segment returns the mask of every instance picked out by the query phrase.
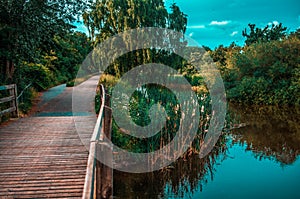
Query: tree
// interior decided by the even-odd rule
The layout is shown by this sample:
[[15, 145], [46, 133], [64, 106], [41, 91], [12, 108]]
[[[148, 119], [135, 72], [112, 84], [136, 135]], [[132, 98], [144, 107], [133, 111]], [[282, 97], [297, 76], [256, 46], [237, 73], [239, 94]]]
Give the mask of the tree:
[[[181, 12], [179, 7], [175, 3], [171, 7], [171, 13], [168, 13], [163, 0], [121, 0], [117, 1], [103, 0], [98, 0], [92, 4], [91, 9], [83, 14], [84, 22], [90, 32], [90, 36], [95, 45], [100, 43], [112, 36], [127, 30], [146, 27], [168, 28], [185, 34], [187, 22], [187, 18], [185, 14]], [[151, 49], [144, 49], [136, 52], [132, 52], [122, 57], [110, 68], [109, 73], [110, 73], [116, 76], [120, 76], [125, 72], [138, 65], [150, 62], [155, 59], [164, 62], [169, 61], [168, 65], [171, 63], [175, 68], [179, 67], [181, 60], [173, 54], [169, 54], [166, 52], [158, 51]], [[130, 43], [123, 41], [125, 46], [130, 47]], [[181, 38], [171, 38], [173, 39], [179, 42]], [[157, 58], [163, 55], [163, 59]]]
[[76, 32], [63, 35], [55, 35], [53, 39], [52, 39], [54, 44], [52, 48], [46, 52], [43, 52], [41, 60], [40, 62], [56, 74], [56, 81], [59, 83], [71, 80], [75, 78], [78, 71], [78, 65], [82, 63], [82, 62], [91, 50], [92, 50], [90, 42], [85, 34], [80, 32]]
[[[165, 28], [167, 24], [168, 13], [164, 5], [164, 0], [121, 0], [117, 1], [103, 0], [96, 0], [92, 5], [90, 11], [86, 11], [83, 15], [84, 22], [88, 29], [91, 34], [92, 39], [96, 39], [96, 43], [98, 43], [113, 35], [117, 34], [126, 30], [131, 29], [142, 27], [160, 27]], [[95, 31], [97, 33], [95, 36]]]
[[1, 43], [0, 50], [0, 54], [1, 64], [0, 69], [3, 81], [12, 81], [13, 74], [15, 69], [21, 62], [26, 61], [31, 62], [36, 61], [39, 56], [41, 51], [49, 49], [49, 46], [53, 46], [52, 38], [56, 35], [63, 35], [70, 31], [73, 26], [71, 24], [75, 20], [77, 15], [85, 8], [86, 4], [85, 0], [0, 0], [0, 36], [1, 34], [0, 43]]
[[245, 47], [243, 53], [235, 53], [229, 59], [234, 68], [233, 73], [236, 78], [230, 79], [225, 78], [225, 85], [229, 85], [226, 81], [231, 81], [231, 87], [227, 87], [227, 97], [231, 100], [244, 103], [253, 104], [269, 104], [281, 106], [282, 105], [299, 105], [300, 100], [300, 66], [299, 62], [300, 50], [299, 52], [300, 42], [299, 38], [290, 36], [280, 41], [275, 41], [255, 43]]
[[289, 38], [292, 38], [293, 37], [297, 39], [300, 39], [300, 28], [299, 28], [294, 32], [292, 32], [289, 36]]
[[262, 28], [254, 28], [257, 26], [254, 24], [248, 24], [249, 28], [250, 28], [250, 32], [248, 35], [247, 30], [246, 28], [242, 33], [243, 36], [246, 37], [246, 42], [245, 40], [246, 45], [251, 45], [252, 43], [265, 42], [283, 39], [286, 35], [286, 33], [287, 27], [283, 27], [282, 23], [278, 24], [279, 25], [272, 24], [271, 28], [268, 24], [266, 27]]

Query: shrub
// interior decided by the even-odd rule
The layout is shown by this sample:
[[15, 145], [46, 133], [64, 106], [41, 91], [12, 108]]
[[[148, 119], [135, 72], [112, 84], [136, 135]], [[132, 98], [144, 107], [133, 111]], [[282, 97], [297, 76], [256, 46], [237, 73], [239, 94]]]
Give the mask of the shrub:
[[48, 68], [41, 64], [29, 63], [25, 63], [21, 66], [20, 67], [20, 71], [16, 74], [20, 75], [19, 82], [20, 80], [20, 84], [22, 84], [22, 82], [29, 83], [31, 82], [33, 87], [38, 91], [41, 91], [46, 89], [50, 87], [55, 84], [53, 74]]
[[296, 38], [292, 37], [281, 41], [276, 41], [257, 43], [251, 45], [244, 48], [244, 52], [235, 54], [229, 58], [231, 63], [234, 65], [234, 69], [225, 78], [225, 85], [227, 89], [227, 95], [230, 100], [252, 104], [292, 105], [299, 104], [299, 98], [300, 84], [299, 80], [300, 74], [300, 40]]

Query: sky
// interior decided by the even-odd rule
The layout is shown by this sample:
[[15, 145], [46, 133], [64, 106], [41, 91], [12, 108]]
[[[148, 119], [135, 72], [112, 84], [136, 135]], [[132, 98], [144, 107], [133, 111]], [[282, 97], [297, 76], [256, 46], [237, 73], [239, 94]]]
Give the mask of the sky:
[[300, 0], [173, 0], [167, 0], [165, 1], [167, 8], [174, 2], [179, 6], [184, 13], [188, 15], [188, 26], [186, 34], [195, 40], [201, 45], [208, 46], [213, 49], [221, 44], [227, 46], [234, 41], [239, 45], [244, 45], [244, 39], [241, 32], [247, 27], [249, 23], [253, 23], [262, 28], [269, 24], [274, 23], [276, 24], [281, 23], [289, 29], [289, 31], [294, 31], [298, 28], [300, 28]]
[[[294, 31], [300, 27], [300, 0], [165, 0], [166, 7], [170, 7], [174, 1], [188, 17], [188, 25], [186, 34], [196, 41], [201, 45], [207, 46], [213, 49], [221, 44], [227, 46], [234, 42], [238, 45], [244, 45], [244, 39], [242, 35], [242, 31], [247, 28], [249, 23], [253, 23], [257, 25], [257, 27], [262, 28], [273, 23], [275, 24], [282, 23], [290, 31]], [[77, 29], [82, 30], [82, 26]]]

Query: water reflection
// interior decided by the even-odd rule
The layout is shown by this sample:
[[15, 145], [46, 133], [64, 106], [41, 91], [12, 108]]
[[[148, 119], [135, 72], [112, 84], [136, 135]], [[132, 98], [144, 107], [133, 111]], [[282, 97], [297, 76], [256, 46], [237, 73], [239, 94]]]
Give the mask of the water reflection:
[[299, 156], [300, 150], [300, 109], [280, 109], [272, 107], [263, 108], [259, 107], [244, 107], [235, 105], [230, 107], [231, 116], [236, 118], [232, 124], [233, 128], [227, 137], [226, 146], [219, 147], [214, 149], [211, 154], [203, 159], [199, 159], [197, 155], [187, 159], [180, 159], [173, 165], [163, 170], [145, 174], [132, 174], [114, 171], [114, 194], [115, 198], [234, 198], [300, 198], [298, 187], [300, 183], [300, 160]]
[[[182, 198], [187, 193], [193, 193], [197, 191], [201, 191], [203, 186], [207, 181], [213, 177], [214, 169], [214, 165], [217, 164], [217, 160], [220, 155], [225, 153], [225, 150], [220, 148], [221, 149], [216, 149], [208, 156], [207, 156], [201, 160], [198, 155], [194, 155], [187, 159], [179, 159], [176, 163], [162, 170], [149, 173], [141, 174], [135, 174], [125, 173], [120, 171], [114, 170], [114, 198], [167, 198], [171, 195]], [[165, 192], [167, 186], [167, 192]]]
[[232, 105], [230, 109], [232, 114], [240, 124], [245, 124], [245, 127], [232, 130], [232, 134], [234, 134], [235, 142], [247, 143], [247, 150], [251, 150], [258, 159], [267, 158], [272, 158], [284, 165], [293, 163], [296, 159], [300, 152], [300, 110], [296, 108], [290, 109], [286, 108], [268, 107], [248, 107], [234, 106]]

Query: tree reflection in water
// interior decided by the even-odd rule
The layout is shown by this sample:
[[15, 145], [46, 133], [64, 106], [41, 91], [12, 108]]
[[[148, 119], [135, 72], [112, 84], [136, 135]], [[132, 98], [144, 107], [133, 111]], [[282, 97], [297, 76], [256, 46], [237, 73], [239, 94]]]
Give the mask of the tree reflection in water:
[[[114, 196], [117, 198], [167, 198], [170, 196], [177, 198], [183, 198], [187, 196], [193, 197], [193, 193], [202, 191], [202, 186], [209, 182], [214, 175], [216, 167], [222, 159], [227, 158], [227, 150], [230, 145], [241, 143], [246, 146], [246, 151], [251, 151], [254, 156], [259, 160], [266, 158], [273, 160], [281, 164], [282, 166], [294, 163], [300, 154], [300, 110], [296, 108], [256, 107], [250, 107], [230, 105], [231, 118], [236, 122], [231, 122], [232, 129], [229, 137], [222, 136], [218, 144], [210, 154], [201, 160], [196, 154], [186, 159], [180, 159], [172, 165], [162, 170], [150, 173], [142, 174], [131, 174], [118, 171], [114, 171]], [[225, 145], [219, 143], [227, 143]]]
[[220, 147], [214, 148], [212, 152], [201, 160], [198, 155], [192, 155], [185, 159], [183, 157], [168, 167], [161, 170], [149, 173], [139, 174], [124, 173], [120, 171], [114, 170], [114, 196], [117, 198], [165, 198], [164, 193], [166, 185], [168, 185], [168, 195], [174, 195], [181, 198], [186, 193], [193, 193], [196, 191], [201, 191], [202, 185], [206, 183], [209, 178], [213, 178], [214, 169], [214, 165], [217, 164], [220, 156], [225, 155], [226, 151], [226, 145], [220, 145]]
[[284, 165], [293, 164], [300, 152], [300, 112], [299, 108], [289, 108], [267, 107], [250, 107], [231, 105], [230, 110], [231, 112], [240, 124], [245, 124], [245, 127], [232, 130], [234, 141], [234, 143], [240, 142], [247, 145], [247, 150], [251, 150], [257, 158], [261, 159], [264, 158], [270, 158]]
[[[168, 187], [168, 191], [171, 195], [175, 195], [179, 197], [183, 196], [187, 192], [192, 194], [196, 191], [201, 191], [203, 185], [209, 177], [213, 178], [214, 168], [219, 156], [226, 153], [226, 137], [222, 135], [216, 145], [208, 155], [201, 159], [197, 153], [199, 152], [199, 143], [203, 143], [204, 132], [207, 132], [209, 125], [211, 110], [211, 101], [209, 97], [205, 96], [198, 99], [199, 102], [188, 100], [184, 106], [189, 107], [195, 107], [192, 103], [199, 103], [201, 110], [199, 127], [197, 135], [191, 148], [179, 159], [174, 163], [167, 167], [158, 171], [140, 174], [126, 173], [116, 170], [114, 170], [114, 198], [164, 198], [165, 187]], [[139, 142], [135, 141], [133, 146], [129, 144], [132, 142], [128, 142], [127, 146], [134, 147], [138, 146], [141, 148], [148, 145], [160, 147], [160, 143], [169, 143], [176, 132], [179, 125], [178, 117], [180, 112], [178, 113], [173, 107], [169, 108], [168, 104], [176, 104], [177, 103], [168, 90], [162, 90], [160, 93], [157, 85], [148, 85], [147, 89], [140, 89], [134, 96], [137, 103], [131, 103], [131, 109], [134, 114], [134, 110], [140, 110], [143, 104], [147, 106], [151, 106], [151, 103], [145, 103], [144, 97], [139, 96], [147, 96], [143, 92], [147, 93], [148, 98], [153, 99], [148, 96], [161, 100], [161, 104], [166, 106], [167, 112], [170, 108], [168, 115], [172, 118], [171, 122], [167, 123], [167, 133], [159, 135], [158, 139], [139, 140]], [[147, 117], [142, 117], [140, 114], [139, 117], [133, 117], [136, 121], [138, 123], [147, 121]], [[119, 138], [117, 132], [119, 131], [115, 130], [114, 138]], [[194, 111], [193, 109], [187, 109], [188, 113]], [[147, 111], [141, 112], [147, 116]]]

